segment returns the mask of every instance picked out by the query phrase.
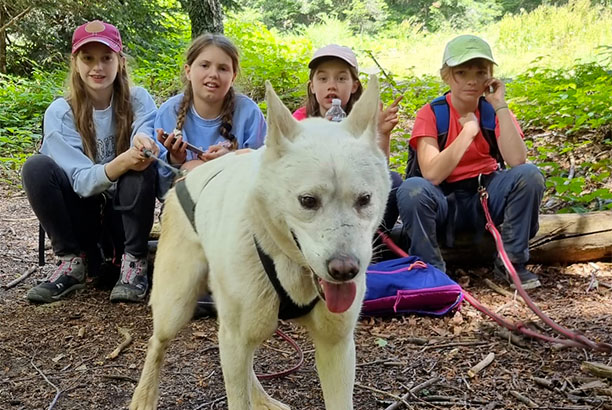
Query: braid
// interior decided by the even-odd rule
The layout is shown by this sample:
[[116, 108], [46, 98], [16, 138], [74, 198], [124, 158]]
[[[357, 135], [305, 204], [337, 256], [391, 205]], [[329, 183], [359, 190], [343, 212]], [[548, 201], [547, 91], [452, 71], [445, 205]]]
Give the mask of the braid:
[[219, 128], [220, 133], [225, 139], [229, 141], [231, 145], [229, 150], [236, 150], [238, 147], [238, 142], [235, 136], [231, 133], [232, 127], [233, 116], [235, 104], [235, 92], [233, 87], [230, 88], [224, 99], [221, 112], [221, 124]]
[[178, 110], [177, 117], [176, 129], [181, 131], [184, 125], [187, 113], [190, 107], [191, 103], [193, 99], [193, 92], [192, 88], [189, 84], [185, 89], [184, 96], [182, 100]]

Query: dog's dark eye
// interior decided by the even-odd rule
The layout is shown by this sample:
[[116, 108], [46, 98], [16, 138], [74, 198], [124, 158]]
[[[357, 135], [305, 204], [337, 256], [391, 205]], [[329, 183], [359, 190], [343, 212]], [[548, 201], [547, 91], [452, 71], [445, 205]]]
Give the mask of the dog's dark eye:
[[371, 196], [370, 194], [362, 194], [357, 198], [356, 205], [358, 208], [362, 208], [370, 204]]
[[306, 209], [315, 209], [319, 208], [320, 204], [319, 200], [316, 197], [308, 195], [302, 195], [298, 198], [302, 207]]

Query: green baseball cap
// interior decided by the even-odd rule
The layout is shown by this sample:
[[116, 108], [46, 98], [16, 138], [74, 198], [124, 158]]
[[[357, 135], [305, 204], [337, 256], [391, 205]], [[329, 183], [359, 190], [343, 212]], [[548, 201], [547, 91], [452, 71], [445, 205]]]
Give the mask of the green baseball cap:
[[443, 59], [443, 63], [450, 67], [454, 67], [473, 59], [480, 58], [488, 60], [495, 64], [497, 64], [493, 58], [491, 49], [488, 43], [479, 37], [472, 35], [462, 35], [453, 39], [446, 44]]

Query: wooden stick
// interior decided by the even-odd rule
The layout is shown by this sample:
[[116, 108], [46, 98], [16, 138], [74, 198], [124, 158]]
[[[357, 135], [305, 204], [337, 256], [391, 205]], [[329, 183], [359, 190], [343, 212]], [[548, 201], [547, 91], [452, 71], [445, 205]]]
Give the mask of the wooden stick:
[[535, 383], [550, 389], [553, 388], [553, 383], [552, 381], [545, 378], [535, 377], [536, 376], [532, 377], [532, 378]]
[[527, 397], [515, 391], [510, 391], [510, 394], [516, 398], [518, 400], [526, 405], [531, 408], [537, 408], [541, 406], [537, 406], [539, 405]]
[[407, 408], [412, 409], [408, 402], [404, 401], [407, 399], [402, 399], [402, 398], [394, 394], [384, 391], [368, 386], [362, 385], [359, 383], [355, 383], [355, 387], [361, 388], [367, 390], [387, 396], [388, 396], [396, 400], [402, 402]]
[[480, 345], [487, 344], [490, 342], [482, 341], [460, 341], [456, 342], [452, 342], [443, 344], [436, 345], [426, 346], [420, 351], [423, 352], [432, 349], [443, 348], [447, 347], [460, 346], [467, 346]]
[[33, 7], [29, 6], [24, 10], [22, 12], [15, 16], [8, 22], [1, 27], [0, 28], [0, 33], [3, 33], [6, 29], [17, 21], [30, 11], [31, 11]]
[[29, 268], [26, 272], [14, 280], [5, 285], [0, 286], [5, 289], [9, 289], [15, 286], [27, 278], [34, 272], [38, 269], [34, 266]]
[[584, 361], [581, 365], [581, 370], [592, 374], [596, 376], [605, 378], [612, 379], [612, 367], [601, 363], [595, 362], [590, 362]]
[[62, 393], [62, 390], [61, 390], [47, 378], [47, 376], [34, 364], [33, 357], [31, 360], [31, 364], [44, 379], [44, 380], [56, 390], [56, 394], [54, 398], [50, 404], [48, 408], [48, 410], [52, 410], [59, 398]]
[[108, 359], [112, 360], [116, 358], [121, 353], [123, 349], [129, 345], [132, 341], [132, 337], [126, 328], [118, 327], [118, 330], [120, 334], [124, 336], [124, 339], [120, 345], [112, 352], [110, 354], [106, 356], [106, 359]]
[[495, 355], [492, 351], [482, 360], [477, 364], [470, 369], [469, 369], [467, 373], [470, 378], [473, 378], [478, 373], [493, 362]]
[[391, 405], [384, 410], [395, 410], [400, 409], [402, 404], [404, 404], [404, 401], [408, 399], [412, 395], [416, 395], [420, 391], [436, 383], [440, 380], [437, 376], [433, 378], [428, 380], [410, 389], [409, 392], [400, 397], [401, 401], [397, 401]]

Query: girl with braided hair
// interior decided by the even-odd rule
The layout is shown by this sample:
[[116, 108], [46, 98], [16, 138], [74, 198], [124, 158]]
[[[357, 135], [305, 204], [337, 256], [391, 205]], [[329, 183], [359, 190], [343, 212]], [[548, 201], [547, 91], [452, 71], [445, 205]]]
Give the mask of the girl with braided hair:
[[[239, 54], [237, 49], [229, 39], [220, 34], [205, 34], [193, 40], [187, 52], [183, 75], [185, 86], [184, 92], [167, 100], [158, 110], [154, 125], [160, 150], [160, 157], [173, 165], [186, 169], [190, 169], [204, 162], [212, 160], [236, 149], [249, 148], [256, 149], [263, 145], [266, 129], [265, 118], [256, 103], [246, 96], [235, 92], [233, 85], [239, 70]], [[161, 198], [172, 185], [173, 173], [164, 167], [157, 167], [160, 177], [158, 194]], [[204, 154], [197, 154], [187, 150], [187, 143], [204, 149]]]

